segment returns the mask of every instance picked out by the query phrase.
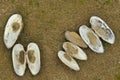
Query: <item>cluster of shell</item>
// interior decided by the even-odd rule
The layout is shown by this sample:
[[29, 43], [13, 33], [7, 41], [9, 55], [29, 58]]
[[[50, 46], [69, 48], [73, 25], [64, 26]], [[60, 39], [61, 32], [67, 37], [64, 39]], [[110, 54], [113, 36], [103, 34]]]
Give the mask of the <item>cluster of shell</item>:
[[16, 44], [14, 47], [14, 43], [15, 44], [17, 40], [19, 35], [20, 35], [21, 29], [22, 31], [23, 25], [22, 16], [18, 14], [15, 14], [13, 15], [9, 18], [5, 27], [4, 38], [4, 42], [7, 48], [9, 49], [13, 47], [12, 54], [12, 58], [13, 66], [15, 73], [19, 76], [23, 76], [25, 72], [26, 66], [27, 63], [28, 65], [28, 69], [29, 67], [31, 74], [32, 72], [32, 76], [33, 75], [39, 74], [38, 73], [40, 70], [40, 64], [41, 66], [40, 57], [40, 52], [39, 48], [37, 44], [32, 42], [28, 44], [27, 49], [27, 51], [25, 51], [23, 45], [19, 44]]
[[[81, 60], [87, 60], [87, 56], [86, 53], [79, 47], [86, 48], [87, 48], [87, 46], [93, 51], [96, 53], [104, 53], [104, 48], [100, 39], [100, 38], [107, 42], [111, 44], [114, 44], [115, 40], [115, 36], [113, 32], [104, 21], [100, 18], [96, 16], [92, 16], [90, 19], [91, 28], [89, 28], [85, 25], [80, 26], [79, 29], [79, 34], [78, 34], [75, 32], [66, 31], [65, 34], [65, 38], [69, 41], [71, 42], [64, 42], [63, 44], [63, 48], [65, 51], [60, 50], [58, 53], [58, 56], [61, 61], [70, 68], [76, 71], [79, 71], [80, 69], [79, 65], [77, 63], [74, 58]], [[80, 37], [79, 35], [80, 33]]]

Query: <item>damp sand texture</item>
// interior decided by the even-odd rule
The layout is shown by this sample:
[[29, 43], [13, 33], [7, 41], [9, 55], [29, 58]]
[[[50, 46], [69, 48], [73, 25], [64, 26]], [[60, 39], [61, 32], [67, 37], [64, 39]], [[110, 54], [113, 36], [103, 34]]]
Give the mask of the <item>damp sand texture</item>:
[[[120, 0], [89, 0], [91, 1], [85, 0], [29, 0], [25, 1], [15, 0], [1, 0], [0, 3], [0, 56], [0, 80], [120, 80], [120, 48], [119, 49], [120, 43], [120, 24], [119, 26], [120, 18]], [[89, 48], [83, 50], [87, 53], [88, 57], [88, 61], [81, 61], [77, 60], [77, 61], [81, 68], [81, 70], [77, 72], [70, 69], [59, 60], [57, 56], [58, 51], [62, 49], [61, 47], [63, 43], [63, 42], [67, 41], [65, 39], [64, 32], [68, 30], [70, 31], [74, 31], [78, 33], [79, 26], [84, 24], [90, 27], [89, 20], [91, 16], [95, 15], [101, 17], [109, 26], [113, 31], [115, 33], [116, 39], [115, 44], [111, 45], [103, 41], [103, 45], [105, 49], [105, 53], [103, 54], [96, 54], [89, 49]], [[13, 69], [12, 62], [12, 54], [11, 56], [12, 48], [9, 51], [5, 46], [3, 42], [3, 35], [5, 26], [8, 19], [13, 13], [17, 13], [22, 15], [23, 17], [24, 26], [22, 31], [16, 43], [20, 43], [25, 47], [27, 47], [28, 43], [32, 42], [32, 41], [37, 43], [38, 44], [41, 51], [41, 69], [38, 75], [34, 76], [33, 77], [28, 68], [27, 68], [24, 77], [18, 77], [15, 73]]]

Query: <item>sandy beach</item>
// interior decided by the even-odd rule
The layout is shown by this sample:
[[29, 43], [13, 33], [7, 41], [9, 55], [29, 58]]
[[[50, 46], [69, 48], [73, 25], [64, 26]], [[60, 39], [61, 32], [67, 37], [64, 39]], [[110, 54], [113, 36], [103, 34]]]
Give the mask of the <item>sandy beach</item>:
[[[0, 80], [120, 80], [120, 0], [67, 0], [28, 0], [24, 1], [14, 0], [4, 0], [0, 1], [0, 54]], [[98, 54], [90, 50], [89, 48], [83, 49], [86, 53], [88, 57], [88, 61], [83, 61], [77, 60], [79, 66], [80, 66], [81, 70], [77, 72], [72, 70], [65, 65], [58, 59], [57, 54], [59, 50], [63, 50], [62, 47], [63, 42], [67, 41], [64, 34], [66, 30], [78, 32], [80, 31], [78, 30], [80, 25], [86, 25], [91, 28], [89, 21], [90, 17], [94, 15], [101, 17], [106, 23], [107, 23], [114, 33], [116, 38], [115, 43], [114, 45], [109, 44], [102, 40], [103, 45], [105, 50], [104, 54]], [[7, 49], [3, 41], [3, 36], [6, 23], [9, 17], [15, 13], [22, 14], [23, 18], [24, 26], [22, 31], [16, 43], [20, 43], [26, 48], [29, 43], [33, 42], [37, 43], [40, 49], [41, 53], [41, 69], [38, 75], [34, 76], [33, 77], [27, 66], [27, 68], [24, 77], [20, 77], [15, 74], [12, 63], [12, 47], [11, 49]]]

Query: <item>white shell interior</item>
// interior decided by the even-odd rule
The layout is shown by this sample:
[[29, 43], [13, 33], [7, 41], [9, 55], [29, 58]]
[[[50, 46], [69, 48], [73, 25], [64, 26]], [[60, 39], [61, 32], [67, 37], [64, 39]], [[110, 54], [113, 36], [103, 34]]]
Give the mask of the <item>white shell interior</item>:
[[28, 66], [32, 74], [34, 75], [38, 74], [38, 73], [40, 70], [41, 65], [40, 58], [40, 51], [38, 45], [35, 43], [29, 43], [27, 47], [27, 53], [29, 50], [33, 50], [34, 51], [35, 61], [34, 63], [30, 62], [28, 55], [27, 56], [27, 60]]
[[12, 54], [12, 60], [15, 73], [19, 76], [23, 76], [25, 72], [26, 66], [26, 60], [24, 55], [24, 64], [21, 64], [19, 60], [19, 57], [20, 51], [24, 51], [24, 49], [22, 45], [21, 44], [17, 44], [13, 47]]
[[[90, 49], [97, 53], [103, 53], [104, 51], [104, 49], [102, 43], [97, 35], [89, 28], [85, 25], [82, 25], [81, 27], [80, 25], [79, 32], [82, 38], [89, 47]], [[88, 39], [88, 34], [89, 32], [93, 34], [94, 37], [96, 37], [97, 45], [95, 45], [95, 46], [90, 43], [91, 41], [89, 37]]]
[[[78, 46], [70, 42], [65, 42], [63, 43], [63, 47], [65, 51], [68, 52], [68, 54], [75, 58], [80, 60], [87, 60], [87, 56], [85, 52], [79, 47]], [[74, 53], [75, 51], [72, 50], [77, 50], [77, 53]], [[74, 48], [74, 49], [71, 49], [71, 48]], [[69, 48], [70, 47], [70, 49]], [[71, 49], [71, 50], [70, 50]], [[69, 51], [68, 50], [69, 50]], [[70, 53], [69, 53], [70, 52]]]
[[[63, 51], [59, 51], [58, 54], [59, 59], [67, 66], [72, 69], [76, 71], [79, 71], [80, 69], [80, 68], [75, 60], [70, 56]], [[70, 61], [64, 57], [64, 54], [68, 55], [71, 59], [71, 61]]]
[[[115, 36], [113, 32], [105, 22], [100, 18], [96, 16], [92, 16], [90, 19], [90, 22], [92, 27], [98, 36], [100, 37], [105, 41], [111, 44], [114, 44], [115, 40]], [[104, 30], [105, 31], [103, 35], [102, 31], [100, 34], [100, 30]], [[99, 30], [99, 31], [98, 32], [98, 30]]]
[[[4, 42], [6, 46], [8, 49], [12, 47], [16, 41], [21, 31], [23, 26], [22, 17], [22, 16], [18, 14], [15, 14], [13, 15], [9, 18], [5, 27], [4, 38]], [[12, 27], [14, 23], [18, 23], [20, 26], [20, 27], [17, 31], [13, 31], [13, 28]]]

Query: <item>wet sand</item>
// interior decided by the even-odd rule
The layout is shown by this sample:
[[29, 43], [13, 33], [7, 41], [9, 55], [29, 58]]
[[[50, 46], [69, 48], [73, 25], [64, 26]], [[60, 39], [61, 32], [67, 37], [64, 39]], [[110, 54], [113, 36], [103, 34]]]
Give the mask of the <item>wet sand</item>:
[[[89, 0], [91, 1], [83, 0], [31, 0], [23, 1], [13, 0], [6, 0], [0, 2], [0, 55], [0, 80], [120, 80], [120, 27], [120, 0]], [[78, 33], [78, 30], [79, 26], [84, 24], [90, 27], [89, 20], [91, 16], [93, 16], [94, 15], [101, 17], [107, 24], [108, 24], [115, 34], [116, 37], [116, 41], [114, 45], [111, 45], [103, 41], [102, 40], [105, 49], [105, 53], [103, 54], [97, 54], [93, 52], [88, 48], [83, 50], [87, 53], [88, 57], [88, 61], [81, 61], [77, 60], [78, 64], [80, 65], [81, 69], [79, 72], [74, 71], [70, 69], [66, 66], [59, 60], [57, 56], [57, 52], [62, 49], [62, 43], [66, 41], [65, 38], [64, 33], [66, 30], [75, 31]], [[41, 69], [38, 75], [34, 76], [32, 76], [28, 68], [27, 68], [24, 76], [22, 77], [18, 77], [13, 70], [11, 55], [12, 48], [8, 50], [5, 46], [3, 42], [3, 38], [4, 28], [8, 18], [14, 13], [18, 13], [22, 15], [23, 17], [24, 23], [24, 27], [19, 38], [16, 43], [20, 43], [24, 45], [25, 49], [26, 48], [29, 42], [35, 42], [39, 45], [41, 52]]]

